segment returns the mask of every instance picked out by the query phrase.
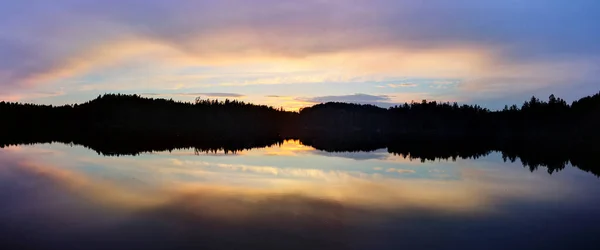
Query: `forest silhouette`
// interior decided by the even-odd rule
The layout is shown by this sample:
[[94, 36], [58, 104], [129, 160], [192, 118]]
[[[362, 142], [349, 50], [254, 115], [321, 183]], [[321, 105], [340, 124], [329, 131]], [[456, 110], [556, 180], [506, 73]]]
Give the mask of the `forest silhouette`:
[[501, 152], [505, 161], [519, 160], [533, 171], [542, 166], [550, 173], [563, 169], [569, 163], [600, 177], [600, 160], [596, 157], [600, 152], [600, 93], [569, 103], [552, 95], [546, 101], [534, 97], [520, 105], [505, 106], [503, 110], [492, 111], [481, 106], [422, 101], [398, 105], [387, 109], [371, 105], [329, 102], [291, 112], [263, 105], [256, 105], [235, 100], [220, 101], [197, 98], [193, 103], [162, 99], [148, 98], [137, 95], [106, 94], [81, 104], [59, 106], [0, 102], [0, 146], [57, 142], [82, 145], [107, 156], [134, 155], [146, 152], [193, 148], [199, 153], [223, 150], [228, 153], [279, 144], [288, 139], [298, 139], [303, 144], [328, 152], [367, 151], [385, 148], [391, 153], [423, 161], [440, 159], [477, 158], [495, 151]]

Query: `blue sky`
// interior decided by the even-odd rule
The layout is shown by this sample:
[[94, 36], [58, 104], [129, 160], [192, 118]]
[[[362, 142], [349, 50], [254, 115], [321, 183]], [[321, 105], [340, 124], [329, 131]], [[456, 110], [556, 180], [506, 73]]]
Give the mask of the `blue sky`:
[[596, 77], [600, 71], [600, 2], [592, 0], [487, 0], [422, 1], [402, 0], [258, 0], [254, 1], [180, 0], [57, 0], [52, 2], [37, 0], [10, 0], [0, 2], [0, 100], [57, 104], [85, 101], [103, 93], [135, 93], [190, 101], [199, 96], [210, 98], [234, 98], [252, 102], [284, 107], [291, 110], [329, 100], [369, 103], [385, 106], [421, 99], [475, 103], [492, 108], [523, 101], [532, 95], [545, 97], [553, 93], [570, 101], [600, 91]]

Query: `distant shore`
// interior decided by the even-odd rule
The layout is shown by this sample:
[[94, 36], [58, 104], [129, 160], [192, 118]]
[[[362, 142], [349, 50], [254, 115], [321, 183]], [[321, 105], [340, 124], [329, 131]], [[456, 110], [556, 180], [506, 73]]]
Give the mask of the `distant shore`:
[[107, 94], [85, 103], [73, 105], [55, 106], [0, 102], [0, 146], [56, 142], [83, 145], [105, 155], [133, 155], [145, 152], [173, 150], [179, 148], [196, 148], [200, 153], [215, 150], [237, 151], [277, 144], [286, 139], [296, 139], [319, 150], [332, 151], [368, 151], [385, 148], [391, 153], [427, 160], [479, 157], [493, 151], [501, 151], [509, 161], [520, 158], [524, 165], [533, 167], [546, 166], [551, 171], [562, 169], [569, 162], [585, 170], [600, 174], [600, 161], [594, 158], [600, 153], [600, 93], [568, 104], [562, 99], [550, 96], [546, 102], [533, 97], [520, 107], [514, 105], [498, 111], [491, 111], [476, 105], [459, 105], [455, 103], [420, 102], [401, 105], [386, 109], [370, 105], [339, 103], [325, 103], [302, 109], [298, 112], [290, 112], [262, 105], [257, 105], [236, 101], [197, 100], [193, 103], [178, 102], [171, 100], [146, 98], [136, 95]]

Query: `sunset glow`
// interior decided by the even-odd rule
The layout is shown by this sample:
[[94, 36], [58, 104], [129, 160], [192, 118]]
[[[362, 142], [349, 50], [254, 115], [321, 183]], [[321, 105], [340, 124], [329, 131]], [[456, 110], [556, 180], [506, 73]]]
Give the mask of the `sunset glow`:
[[420, 2], [405, 0], [308, 1], [274, 0], [190, 1], [150, 0], [98, 1], [59, 0], [55, 1], [7, 1], [0, 4], [0, 100], [57, 104], [81, 102], [104, 93], [131, 93], [189, 101], [197, 97], [241, 100], [294, 110], [317, 103], [338, 100], [387, 106], [421, 99], [482, 104], [492, 109], [508, 103], [518, 103], [532, 95], [545, 97], [552, 92], [571, 101], [597, 89], [598, 83], [594, 76], [599, 70], [598, 2], [590, 0], [574, 1], [479, 1], [473, 0]]

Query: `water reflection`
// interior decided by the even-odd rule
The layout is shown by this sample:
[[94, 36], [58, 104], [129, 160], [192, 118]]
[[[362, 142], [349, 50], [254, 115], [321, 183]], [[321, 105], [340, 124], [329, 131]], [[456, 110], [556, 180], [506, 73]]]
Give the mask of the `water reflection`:
[[497, 154], [477, 160], [461, 160], [423, 163], [381, 150], [367, 153], [327, 153], [315, 150], [296, 141], [287, 141], [281, 145], [231, 154], [219, 150], [197, 156], [193, 149], [122, 157], [102, 157], [86, 149], [59, 144], [11, 147], [0, 150], [0, 245], [5, 249], [162, 249], [189, 248], [230, 249], [235, 248], [258, 249], [396, 249], [400, 248], [471, 249], [541, 248], [548, 249], [596, 249], [600, 218], [597, 214], [600, 204], [600, 183], [595, 177], [574, 168], [567, 168], [559, 174], [551, 176], [543, 172], [530, 173], [518, 164], [504, 163]]

